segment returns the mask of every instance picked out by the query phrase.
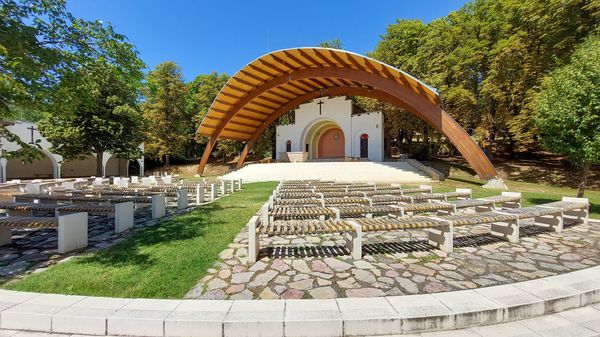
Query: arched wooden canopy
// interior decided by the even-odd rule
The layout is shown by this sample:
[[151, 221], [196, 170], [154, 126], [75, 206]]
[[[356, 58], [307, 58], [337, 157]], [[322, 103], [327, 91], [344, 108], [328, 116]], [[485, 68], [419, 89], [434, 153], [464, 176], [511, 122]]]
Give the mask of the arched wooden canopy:
[[201, 175], [218, 138], [246, 141], [246, 145], [238, 162], [238, 167], [242, 166], [245, 159], [259, 135], [278, 118], [301, 104], [319, 97], [349, 95], [370, 97], [397, 105], [413, 113], [444, 134], [465, 158], [481, 179], [490, 179], [497, 176], [497, 172], [487, 157], [460, 125], [440, 107], [440, 97], [435, 90], [408, 74], [388, 65], [367, 57], [346, 51], [326, 48], [297, 48], [276, 51], [260, 57], [247, 65], [228, 80], [212, 104], [197, 133], [210, 137], [197, 170]]

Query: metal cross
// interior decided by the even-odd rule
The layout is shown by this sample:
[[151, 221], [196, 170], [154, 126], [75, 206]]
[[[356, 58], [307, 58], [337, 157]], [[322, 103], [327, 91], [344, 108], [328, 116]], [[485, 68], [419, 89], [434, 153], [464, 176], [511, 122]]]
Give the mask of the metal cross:
[[34, 144], [34, 131], [37, 130], [34, 126], [30, 126], [32, 127], [28, 127], [27, 129], [31, 130], [31, 140], [29, 144]]
[[322, 104], [324, 103], [323, 101], [319, 101], [317, 104], [319, 105], [319, 115], [323, 114], [322, 113]]

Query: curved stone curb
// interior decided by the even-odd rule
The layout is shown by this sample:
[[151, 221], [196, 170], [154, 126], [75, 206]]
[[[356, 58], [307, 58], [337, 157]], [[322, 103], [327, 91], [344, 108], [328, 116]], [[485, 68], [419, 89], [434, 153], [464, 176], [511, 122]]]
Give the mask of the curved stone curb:
[[600, 302], [600, 266], [551, 277], [494, 287], [432, 294], [371, 298], [348, 298], [313, 300], [261, 300], [239, 301], [128, 299], [46, 294], [0, 290], [0, 329], [6, 329], [78, 334], [152, 336], [342, 336], [387, 335], [453, 329], [507, 322], [535, 317]]

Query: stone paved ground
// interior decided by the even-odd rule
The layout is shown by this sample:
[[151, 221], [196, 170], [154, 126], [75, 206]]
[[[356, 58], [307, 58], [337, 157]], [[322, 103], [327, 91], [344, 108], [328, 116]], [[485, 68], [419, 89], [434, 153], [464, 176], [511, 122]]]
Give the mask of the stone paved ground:
[[600, 264], [600, 222], [567, 227], [562, 233], [555, 233], [533, 226], [521, 227], [521, 243], [513, 244], [489, 236], [489, 226], [479, 226], [458, 228], [455, 240], [455, 252], [449, 255], [425, 244], [426, 232], [421, 230], [398, 231], [366, 235], [365, 255], [362, 260], [354, 261], [347, 255], [342, 235], [329, 235], [306, 237], [287, 236], [283, 237], [261, 238], [261, 247], [271, 246], [261, 251], [262, 259], [252, 265], [247, 265], [247, 234], [244, 229], [220, 255], [220, 259], [188, 294], [185, 298], [218, 299], [271, 299], [365, 297], [430, 293], [481, 287], [524, 281], [576, 270]]
[[[151, 212], [150, 207], [144, 207], [135, 211], [134, 229], [118, 234], [114, 234], [114, 219], [103, 216], [89, 216], [89, 231], [88, 246], [85, 250], [63, 255], [57, 254], [57, 236], [56, 229], [23, 229], [13, 230], [13, 242], [9, 245], [0, 247], [0, 283], [4, 283], [29, 271], [41, 271], [53, 264], [79, 254], [96, 251], [119, 243], [146, 227], [155, 225], [158, 221], [151, 218]], [[178, 211], [175, 203], [169, 203], [165, 219], [189, 210], [193, 205], [190, 208]]]

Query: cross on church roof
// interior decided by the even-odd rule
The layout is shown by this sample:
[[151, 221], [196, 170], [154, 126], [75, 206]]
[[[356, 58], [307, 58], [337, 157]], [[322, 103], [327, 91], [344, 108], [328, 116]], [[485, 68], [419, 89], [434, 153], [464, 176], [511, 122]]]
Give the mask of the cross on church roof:
[[32, 126], [27, 128], [27, 129], [31, 130], [31, 140], [29, 144], [33, 144], [35, 143], [34, 138], [34, 131], [37, 130], [33, 125]]
[[322, 104], [324, 104], [324, 102], [320, 100], [317, 104], [319, 105], [319, 115], [323, 114], [322, 113]]

